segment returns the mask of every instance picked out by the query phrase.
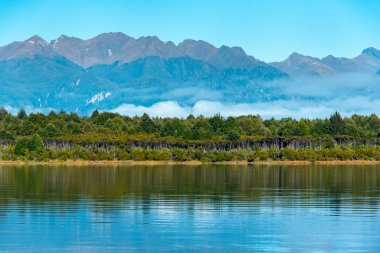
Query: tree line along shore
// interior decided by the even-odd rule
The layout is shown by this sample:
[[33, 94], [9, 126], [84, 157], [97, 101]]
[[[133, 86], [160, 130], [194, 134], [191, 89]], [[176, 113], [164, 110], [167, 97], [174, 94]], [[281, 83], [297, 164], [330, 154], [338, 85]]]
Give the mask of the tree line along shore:
[[34, 113], [27, 114], [23, 109], [16, 115], [9, 114], [4, 108], [0, 108], [0, 156], [2, 161], [61, 161], [74, 160], [97, 161], [173, 161], [232, 162], [277, 161], [376, 161], [380, 160], [380, 119], [374, 114], [368, 116], [358, 115], [343, 117], [337, 112], [325, 119], [304, 119], [296, 120], [291, 118], [275, 119], [263, 119], [259, 116], [251, 115], [225, 118], [218, 114], [211, 117], [189, 115], [185, 118], [168, 118], [150, 117], [146, 114], [133, 117], [123, 116], [116, 113], [95, 111], [88, 117], [66, 112]]

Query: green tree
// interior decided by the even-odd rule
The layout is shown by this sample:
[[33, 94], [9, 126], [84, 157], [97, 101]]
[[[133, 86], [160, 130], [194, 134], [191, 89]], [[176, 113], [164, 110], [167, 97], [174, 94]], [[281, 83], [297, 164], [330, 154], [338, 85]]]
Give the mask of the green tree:
[[91, 120], [95, 120], [99, 115], [99, 111], [97, 109], [93, 111], [90, 118]]
[[267, 129], [262, 120], [259, 116], [241, 116], [236, 119], [236, 123], [242, 130], [245, 135], [252, 136], [265, 136], [269, 134], [269, 129]]
[[341, 116], [338, 112], [336, 112], [330, 117], [329, 121], [330, 125], [330, 130], [331, 134], [336, 135], [343, 134], [344, 128], [344, 122]]
[[215, 134], [219, 134], [223, 131], [224, 125], [224, 121], [220, 113], [217, 114], [212, 117], [208, 119], [209, 123], [213, 129], [213, 131]]
[[107, 127], [116, 132], [128, 131], [127, 130], [127, 125], [125, 121], [120, 117], [116, 117], [108, 119], [106, 123], [106, 127]]
[[239, 140], [240, 136], [238, 132], [233, 130], [231, 132], [230, 130], [227, 134], [227, 139], [230, 141], [235, 141]]
[[21, 108], [18, 113], [17, 117], [20, 119], [25, 119], [23, 118], [27, 117], [27, 115], [24, 109], [22, 108]]
[[22, 123], [18, 125], [17, 128], [17, 134], [21, 136], [26, 136], [31, 135], [36, 132], [36, 128], [35, 125], [26, 118], [20, 122]]
[[306, 136], [310, 134], [310, 130], [306, 120], [302, 119], [301, 120], [297, 122], [294, 126], [292, 133], [293, 136]]
[[0, 108], [0, 120], [4, 120], [5, 117], [9, 114], [5, 108], [1, 107]]
[[21, 138], [17, 140], [15, 147], [15, 154], [18, 155], [24, 155], [29, 152], [41, 152], [43, 149], [43, 143], [42, 139], [39, 135], [35, 134], [33, 136], [25, 137], [21, 137]]
[[145, 112], [141, 118], [141, 122], [140, 127], [141, 131], [145, 132], [146, 133], [154, 133], [157, 129], [157, 127], [150, 117], [149, 117]]
[[192, 139], [196, 140], [200, 140], [209, 139], [212, 137], [212, 127], [209, 123], [207, 119], [206, 119], [202, 116], [201, 116], [196, 119], [196, 123], [194, 125], [192, 129]]
[[312, 126], [310, 131], [312, 135], [319, 136], [328, 135], [330, 132], [330, 127], [329, 122], [327, 119], [321, 120], [323, 119], [317, 119], [312, 122]]
[[179, 119], [178, 118], [175, 118], [171, 119], [164, 119], [163, 127], [162, 128], [159, 135], [164, 136], [181, 137], [185, 137], [184, 138], [189, 135], [189, 131], [190, 131], [186, 125]]
[[13, 135], [13, 134], [10, 133], [10, 132], [3, 129], [1, 129], [0, 132], [0, 140], [13, 140], [15, 139]]
[[44, 136], [49, 137], [56, 137], [61, 135], [61, 133], [57, 127], [53, 124], [52, 123], [48, 123], [43, 130]]
[[378, 115], [372, 114], [368, 117], [368, 126], [369, 130], [377, 134], [380, 133], [380, 119], [376, 116]]

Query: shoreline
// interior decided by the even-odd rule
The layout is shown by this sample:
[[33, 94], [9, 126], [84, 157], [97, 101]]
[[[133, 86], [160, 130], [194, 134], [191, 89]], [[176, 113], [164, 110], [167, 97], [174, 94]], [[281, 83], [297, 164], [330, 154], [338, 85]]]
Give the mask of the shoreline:
[[186, 166], [205, 165], [269, 165], [267, 166], [275, 165], [325, 165], [329, 166], [338, 165], [380, 165], [380, 161], [363, 160], [323, 161], [257, 161], [253, 162], [243, 161], [231, 161], [213, 162], [191, 161], [179, 162], [181, 161], [155, 161], [151, 160], [147, 161], [134, 161], [130, 160], [126, 161], [109, 160], [99, 161], [75, 160], [59, 161], [23, 161], [0, 161], [0, 166], [36, 166], [40, 165], [51, 166], [71, 166], [75, 167], [94, 166], [148, 166], [171, 165], [182, 165]]

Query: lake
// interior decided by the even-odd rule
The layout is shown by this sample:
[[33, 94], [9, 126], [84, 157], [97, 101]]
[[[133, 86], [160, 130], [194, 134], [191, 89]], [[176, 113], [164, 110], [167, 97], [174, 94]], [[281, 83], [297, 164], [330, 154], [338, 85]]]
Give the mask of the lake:
[[346, 252], [380, 252], [380, 166], [276, 166], [222, 165], [177, 166], [96, 167], [0, 167], [0, 251], [41, 252], [184, 252]]

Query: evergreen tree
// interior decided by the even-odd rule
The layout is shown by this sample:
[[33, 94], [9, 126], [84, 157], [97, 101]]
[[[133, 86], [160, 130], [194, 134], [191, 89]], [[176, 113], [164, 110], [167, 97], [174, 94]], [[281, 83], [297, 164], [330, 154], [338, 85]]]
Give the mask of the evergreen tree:
[[338, 112], [336, 112], [330, 117], [329, 121], [330, 125], [330, 133], [333, 135], [338, 135], [343, 134], [344, 128], [344, 122], [341, 116]]
[[24, 109], [22, 108], [21, 108], [18, 113], [17, 117], [20, 119], [25, 119], [23, 118], [27, 117], [27, 115]]
[[141, 118], [141, 122], [140, 127], [143, 132], [148, 133], [154, 133], [156, 131], [157, 127], [153, 121], [151, 119], [145, 112]]

